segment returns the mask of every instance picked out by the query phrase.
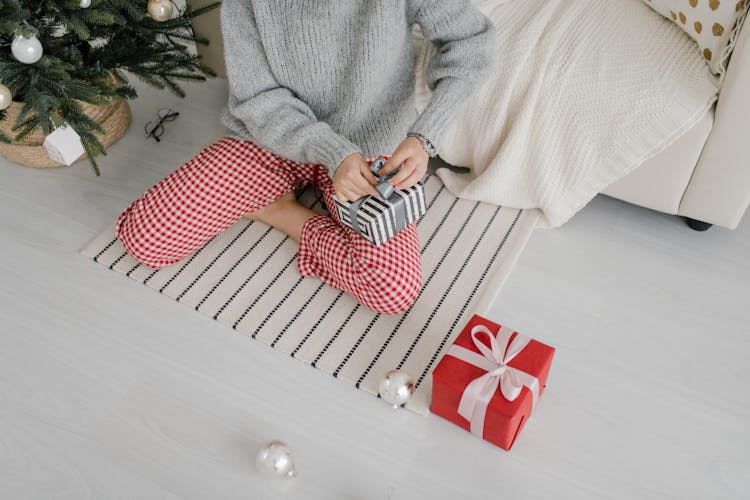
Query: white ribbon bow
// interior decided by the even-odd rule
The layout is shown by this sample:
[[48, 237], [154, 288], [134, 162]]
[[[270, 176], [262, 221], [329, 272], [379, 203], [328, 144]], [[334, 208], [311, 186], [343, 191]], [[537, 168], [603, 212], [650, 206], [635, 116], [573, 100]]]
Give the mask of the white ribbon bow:
[[[496, 338], [485, 325], [477, 325], [471, 329], [472, 340], [481, 354], [457, 345], [452, 345], [446, 353], [483, 369], [487, 372], [469, 383], [463, 393], [458, 406], [458, 413], [470, 422], [470, 429], [473, 434], [483, 437], [486, 409], [499, 385], [502, 394], [508, 401], [514, 401], [520, 394], [523, 386], [528, 387], [532, 395], [532, 409], [538, 399], [539, 381], [532, 375], [506, 364], [524, 349], [531, 339], [527, 337], [517, 334], [513, 342], [509, 342], [514, 330], [502, 326]], [[486, 333], [490, 341], [490, 349], [476, 337], [480, 333]]]

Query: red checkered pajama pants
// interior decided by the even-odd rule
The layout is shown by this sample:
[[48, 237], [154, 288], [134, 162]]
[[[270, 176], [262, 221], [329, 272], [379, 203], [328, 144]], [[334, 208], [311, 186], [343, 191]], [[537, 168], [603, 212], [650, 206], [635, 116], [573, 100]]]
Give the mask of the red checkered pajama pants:
[[[122, 212], [117, 219], [115, 229], [117, 237], [135, 260], [151, 268], [159, 268], [178, 262], [202, 247], [218, 233], [231, 226], [244, 216], [270, 203], [291, 190], [297, 190], [311, 183], [323, 192], [326, 207], [334, 207], [332, 181], [325, 165], [299, 162], [283, 158], [260, 147], [252, 141], [225, 136], [216, 142], [203, 148], [198, 154], [149, 189]], [[306, 220], [301, 232], [296, 266], [302, 276], [317, 276], [330, 286], [349, 293], [366, 308], [388, 314], [402, 313], [415, 301], [421, 286], [422, 276], [419, 240], [414, 222], [380, 246], [373, 245], [339, 220], [335, 209], [329, 214], [317, 214]]]

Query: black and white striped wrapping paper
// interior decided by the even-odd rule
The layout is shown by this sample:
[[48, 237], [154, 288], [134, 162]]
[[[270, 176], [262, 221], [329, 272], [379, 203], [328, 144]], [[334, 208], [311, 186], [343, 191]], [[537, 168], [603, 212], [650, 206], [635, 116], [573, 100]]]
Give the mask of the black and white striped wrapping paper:
[[[426, 210], [424, 191], [424, 185], [421, 181], [408, 189], [394, 190], [390, 197], [386, 200], [373, 196], [368, 196], [357, 212], [357, 218], [356, 223], [362, 236], [375, 245], [381, 245], [407, 226], [425, 214]], [[350, 214], [350, 206], [353, 202], [339, 200], [334, 196], [336, 209], [340, 221], [356, 230]], [[405, 216], [405, 220], [397, 214], [397, 204], [403, 204]]]

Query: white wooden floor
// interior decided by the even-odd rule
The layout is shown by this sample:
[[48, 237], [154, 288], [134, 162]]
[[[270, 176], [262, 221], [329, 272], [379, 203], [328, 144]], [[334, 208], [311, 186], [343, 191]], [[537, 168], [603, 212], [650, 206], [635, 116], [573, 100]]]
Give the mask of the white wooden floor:
[[[130, 131], [101, 161], [102, 177], [95, 177], [86, 161], [54, 170], [29, 169], [0, 160], [0, 499], [263, 499], [267, 498], [332, 499], [638, 498], [719, 499], [748, 498], [750, 475], [750, 220], [734, 231], [714, 228], [705, 233], [692, 232], [677, 219], [600, 196], [561, 229], [536, 231], [493, 309], [492, 318], [557, 347], [546, 391], [512, 451], [505, 452], [432, 415], [426, 418], [403, 410], [394, 412], [378, 399], [273, 350], [78, 254], [128, 203], [222, 133], [216, 115], [226, 96], [220, 79], [192, 89], [188, 101], [141, 86]], [[274, 437], [286, 440], [297, 456], [299, 478], [284, 483], [263, 479], [254, 470], [254, 453], [261, 443]], [[163, 104], [182, 112], [157, 145], [142, 138], [143, 126]]]

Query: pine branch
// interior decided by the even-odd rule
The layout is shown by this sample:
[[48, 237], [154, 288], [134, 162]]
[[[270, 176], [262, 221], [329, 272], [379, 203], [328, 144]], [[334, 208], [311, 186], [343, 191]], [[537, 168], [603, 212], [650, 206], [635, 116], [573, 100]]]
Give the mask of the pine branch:
[[[1, 130], [0, 133], [0, 142], [7, 143], [5, 144], [9, 144], [12, 142], [10, 138], [5, 135]], [[7, 111], [5, 110], [0, 110], [0, 122], [5, 120], [7, 117]]]
[[35, 115], [14, 126], [13, 125], [12, 130], [16, 130], [20, 128], [21, 130], [14, 139], [16, 142], [20, 142], [34, 130], [35, 130], [38, 125], [38, 119]]
[[96, 156], [100, 154], [106, 156], [107, 154], [106, 148], [99, 142], [95, 135], [87, 132], [78, 132], [81, 138], [81, 143], [88, 157], [91, 166], [97, 176], [101, 175], [98, 165], [96, 161]]
[[187, 3], [184, 14], [187, 18], [192, 19], [204, 14], [220, 6], [221, 2], [215, 2], [194, 8], [189, 4]]
[[[195, 8], [188, 5], [174, 17], [163, 22], [152, 19], [146, 12], [147, 0], [93, 0], [89, 8], [80, 8], [79, 0], [0, 0], [0, 82], [10, 88], [15, 100], [23, 103], [16, 122], [10, 129], [17, 133], [13, 139], [0, 132], [0, 141], [6, 143], [20, 141], [39, 127], [46, 134], [66, 121], [79, 135], [95, 172], [100, 176], [95, 156], [107, 153], [95, 134], [104, 132], [102, 125], [86, 115], [82, 103], [102, 105], [114, 97], [132, 99], [137, 97], [136, 89], [130, 85], [124, 71], [156, 88], [166, 88], [182, 98], [186, 95], [178, 81], [204, 81], [207, 76], [216, 77], [216, 72], [202, 62], [200, 56], [191, 54], [189, 42], [208, 45], [208, 39], [195, 34], [192, 28], [193, 19], [221, 5], [218, 1]], [[25, 64], [18, 61], [10, 54], [10, 44], [17, 33], [37, 36], [43, 47], [43, 56], [35, 64]], [[0, 122], [8, 119], [7, 113], [0, 111]]]

